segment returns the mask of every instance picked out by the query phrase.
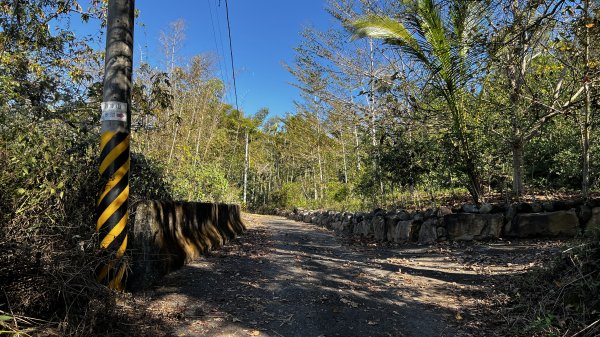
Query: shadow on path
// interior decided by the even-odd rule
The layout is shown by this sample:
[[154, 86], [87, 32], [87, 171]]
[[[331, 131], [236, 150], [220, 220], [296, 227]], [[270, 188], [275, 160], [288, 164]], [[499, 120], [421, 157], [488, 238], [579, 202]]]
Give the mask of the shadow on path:
[[467, 329], [461, 328], [462, 313], [468, 305], [460, 299], [467, 294], [478, 297], [486, 296], [482, 286], [482, 280], [518, 273], [518, 268], [503, 274], [491, 272], [487, 275], [473, 267], [486, 268], [485, 261], [468, 264], [463, 256], [489, 254], [490, 265], [494, 265], [493, 256], [513, 254], [515, 250], [489, 245], [452, 252], [436, 252], [427, 246], [407, 246], [391, 247], [350, 245], [333, 233], [312, 225], [291, 221], [280, 217], [247, 215], [248, 232], [244, 236], [208, 257], [199, 260], [165, 277], [159, 286], [146, 293], [149, 313], [164, 319], [167, 323], [162, 332], [169, 336], [411, 336], [471, 336]]

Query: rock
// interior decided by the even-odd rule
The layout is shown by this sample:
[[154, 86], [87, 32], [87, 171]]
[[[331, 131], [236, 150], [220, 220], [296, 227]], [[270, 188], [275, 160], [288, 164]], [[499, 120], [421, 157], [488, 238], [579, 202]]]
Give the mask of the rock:
[[555, 211], [564, 210], [569, 210], [577, 206], [578, 202], [576, 201], [566, 200], [568, 201], [557, 201], [553, 202], [553, 207]]
[[373, 210], [372, 215], [375, 216], [385, 216], [386, 213], [384, 209], [380, 208], [377, 208]]
[[340, 221], [337, 221], [330, 223], [329, 228], [335, 231], [340, 231], [342, 227], [342, 222]]
[[404, 211], [400, 211], [398, 213], [397, 211], [398, 220], [400, 221], [404, 221], [409, 220], [413, 217], [408, 212]]
[[489, 213], [503, 213], [507, 211], [508, 207], [508, 205], [504, 203], [499, 203], [501, 204], [492, 204], [492, 211]]
[[424, 216], [423, 213], [419, 212], [417, 212], [413, 215], [412, 219], [416, 221], [422, 221], [424, 220]]
[[307, 213], [307, 214], [303, 216], [303, 221], [306, 223], [310, 223], [311, 221], [312, 215], [309, 213]]
[[509, 205], [506, 210], [504, 214], [505, 221], [504, 232], [505, 233], [511, 233], [514, 221], [514, 219], [517, 213], [517, 204], [512, 203], [514, 204]]
[[321, 226], [325, 227], [330, 221], [329, 215], [327, 214], [322, 214], [322, 215], [320, 219], [318, 224]]
[[351, 235], [353, 232], [354, 224], [351, 222], [347, 222], [349, 223], [342, 223], [342, 225], [340, 231], [343, 235]]
[[543, 205], [539, 202], [533, 202], [531, 205], [531, 212], [536, 213], [538, 213], [543, 211]]
[[447, 207], [442, 206], [438, 208], [436, 214], [437, 217], [442, 217], [449, 214], [452, 214], [452, 210], [451, 209]]
[[352, 230], [352, 234], [356, 236], [360, 236], [362, 231], [362, 229], [363, 221], [360, 221], [355, 224], [354, 225]]
[[446, 215], [443, 219], [448, 239], [457, 241], [466, 240], [478, 240], [499, 238], [504, 221], [504, 216], [501, 214], [482, 214], [461, 213], [457, 214]]
[[437, 239], [437, 229], [439, 222], [439, 218], [430, 218], [423, 223], [420, 228], [419, 233], [418, 241], [421, 243], [434, 243]]
[[547, 212], [551, 212], [555, 211], [554, 207], [554, 203], [550, 201], [547, 201], [542, 203], [543, 210]]
[[386, 222], [384, 217], [380, 216], [375, 216], [372, 222], [373, 231], [375, 239], [379, 241], [385, 241], [387, 237], [386, 226]]
[[592, 208], [589, 206], [585, 205], [581, 205], [576, 208], [576, 212], [579, 219], [579, 221], [581, 225], [585, 225], [589, 220], [592, 216]]
[[389, 215], [385, 218], [386, 236], [386, 240], [390, 242], [394, 241], [393, 240], [393, 234], [395, 230], [397, 224], [399, 220], [398, 218], [399, 218], [397, 214], [393, 214], [395, 215]]
[[418, 223], [413, 220], [407, 220], [405, 221], [400, 221], [397, 223], [393, 233], [393, 242], [401, 242], [414, 240], [418, 233]]
[[437, 209], [433, 208], [435, 209], [427, 209], [424, 214], [425, 219], [431, 218], [436, 216], [437, 212]]
[[529, 237], [544, 237], [567, 236], [571, 237], [577, 235], [579, 231], [579, 221], [574, 209], [567, 211], [560, 211], [544, 213], [538, 213], [518, 214], [515, 218], [511, 233], [509, 233], [522, 238]]
[[395, 222], [386, 222], [386, 238], [388, 242], [398, 242], [395, 238], [395, 234], [398, 226], [398, 222], [397, 221]]
[[477, 206], [473, 204], [464, 204], [462, 208], [463, 212], [468, 213], [479, 213], [479, 210]]
[[518, 213], [528, 213], [532, 212], [532, 207], [529, 203], [523, 202], [516, 204], [517, 212]]
[[600, 207], [595, 207], [591, 209], [591, 215], [589, 220], [588, 220], [586, 224], [585, 233], [586, 235], [590, 235], [594, 232], [600, 231]]
[[373, 226], [371, 220], [364, 220], [359, 223], [355, 225], [353, 229], [353, 233], [356, 235], [367, 237], [372, 237], [374, 233], [373, 228]]
[[445, 227], [437, 227], [436, 232], [437, 230], [437, 234], [438, 240], [443, 238], [444, 239], [448, 238], [447, 237], [447, 231]]
[[483, 203], [479, 209], [479, 213], [483, 214], [487, 214], [491, 212], [493, 208], [493, 206], [492, 205], [488, 203]]

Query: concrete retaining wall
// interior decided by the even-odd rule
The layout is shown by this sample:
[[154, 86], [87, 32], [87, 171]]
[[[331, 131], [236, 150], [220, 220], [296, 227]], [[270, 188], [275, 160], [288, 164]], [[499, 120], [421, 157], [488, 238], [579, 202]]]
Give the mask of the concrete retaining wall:
[[225, 243], [245, 231], [245, 226], [241, 219], [241, 211], [239, 205], [224, 204], [160, 201], [146, 201], [136, 205], [135, 216], [129, 235], [128, 253], [131, 260], [131, 268], [127, 278], [127, 288], [131, 290], [140, 290], [148, 287], [161, 277], [169, 272], [179, 268], [184, 264], [212, 250], [220, 247]]
[[600, 230], [600, 201], [554, 201], [556, 202], [499, 204], [465, 205], [459, 208], [452, 209], [444, 207], [415, 212], [400, 210], [389, 211], [378, 209], [368, 213], [337, 212], [320, 210], [316, 211], [297, 209], [292, 211], [275, 209], [274, 214], [298, 221], [316, 224], [344, 234], [367, 237], [380, 241], [430, 243], [448, 240], [457, 241], [496, 239], [502, 237], [530, 238], [535, 237], [573, 237], [580, 234], [586, 234]]

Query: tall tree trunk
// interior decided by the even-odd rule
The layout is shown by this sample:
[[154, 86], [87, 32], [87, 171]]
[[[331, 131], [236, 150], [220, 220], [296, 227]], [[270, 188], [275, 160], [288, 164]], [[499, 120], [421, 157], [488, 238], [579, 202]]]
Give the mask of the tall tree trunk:
[[355, 123], [354, 128], [355, 146], [356, 160], [357, 170], [360, 171], [361, 171], [361, 161], [359, 149], [359, 145], [358, 128], [356, 124]]
[[243, 186], [243, 203], [246, 204], [247, 200], [246, 198], [247, 194], [247, 179], [248, 175], [249, 159], [249, 135], [248, 130], [246, 130], [245, 135], [245, 154], [244, 165]]
[[344, 182], [346, 185], [348, 182], [347, 163], [345, 147], [345, 143], [342, 136], [340, 136], [342, 144], [343, 163]]
[[513, 182], [512, 187], [513, 193], [516, 197], [520, 197], [523, 193], [523, 177], [524, 155], [524, 143], [522, 137], [516, 137], [512, 143], [512, 160]]
[[[512, 190], [513, 194], [516, 198], [520, 198], [523, 193], [523, 160], [524, 140], [519, 118], [519, 106], [521, 87], [521, 81], [516, 78], [510, 79], [511, 85], [510, 101], [511, 117], [511, 140], [512, 162], [512, 171], [513, 175], [512, 184]], [[518, 72], [513, 64], [509, 72], [514, 77], [518, 77], [520, 72]]]
[[[375, 109], [376, 105], [375, 96], [375, 90], [374, 86], [375, 82], [374, 75], [374, 51], [372, 39], [369, 39], [369, 43], [370, 51], [369, 55], [370, 61], [370, 85], [369, 94], [370, 126], [372, 153], [372, 163], [375, 176], [374, 183], [380, 185], [380, 192], [382, 195], [382, 183], [379, 162], [379, 154], [376, 136], [376, 113]], [[377, 193], [375, 189], [372, 192], [372, 198], [373, 206], [377, 205]]]
[[317, 145], [318, 164], [319, 168], [319, 184], [320, 198], [323, 198], [323, 171], [321, 154], [320, 145]]
[[469, 187], [468, 189], [475, 204], [479, 204], [483, 199], [483, 195], [481, 185], [480, 177], [478, 172], [473, 163], [469, 158], [466, 171], [469, 181]]
[[316, 171], [314, 167], [312, 168], [313, 176], [314, 194], [314, 200], [318, 200], [318, 193], [317, 184]]
[[589, 186], [590, 146], [591, 111], [591, 103], [590, 80], [589, 78], [590, 74], [590, 35], [588, 26], [587, 26], [589, 6], [589, 0], [584, 1], [584, 22], [586, 23], [584, 43], [584, 48], [585, 72], [584, 79], [585, 81], [584, 86], [585, 102], [583, 108], [583, 121], [581, 126], [582, 148], [582, 195], [585, 200], [589, 197]]
[[176, 140], [179, 129], [180, 124], [178, 122], [174, 130], [171, 143], [167, 165], [168, 166], [167, 170], [167, 174], [169, 172], [170, 164], [171, 163], [174, 151]]

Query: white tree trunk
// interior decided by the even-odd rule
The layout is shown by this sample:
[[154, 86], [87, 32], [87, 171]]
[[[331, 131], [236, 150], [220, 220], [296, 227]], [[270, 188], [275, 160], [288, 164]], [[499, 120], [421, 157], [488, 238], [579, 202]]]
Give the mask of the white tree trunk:
[[246, 204], [247, 200], [247, 180], [248, 176], [249, 160], [249, 135], [248, 130], [246, 130], [245, 137], [245, 156], [244, 165], [243, 186], [243, 203]]

